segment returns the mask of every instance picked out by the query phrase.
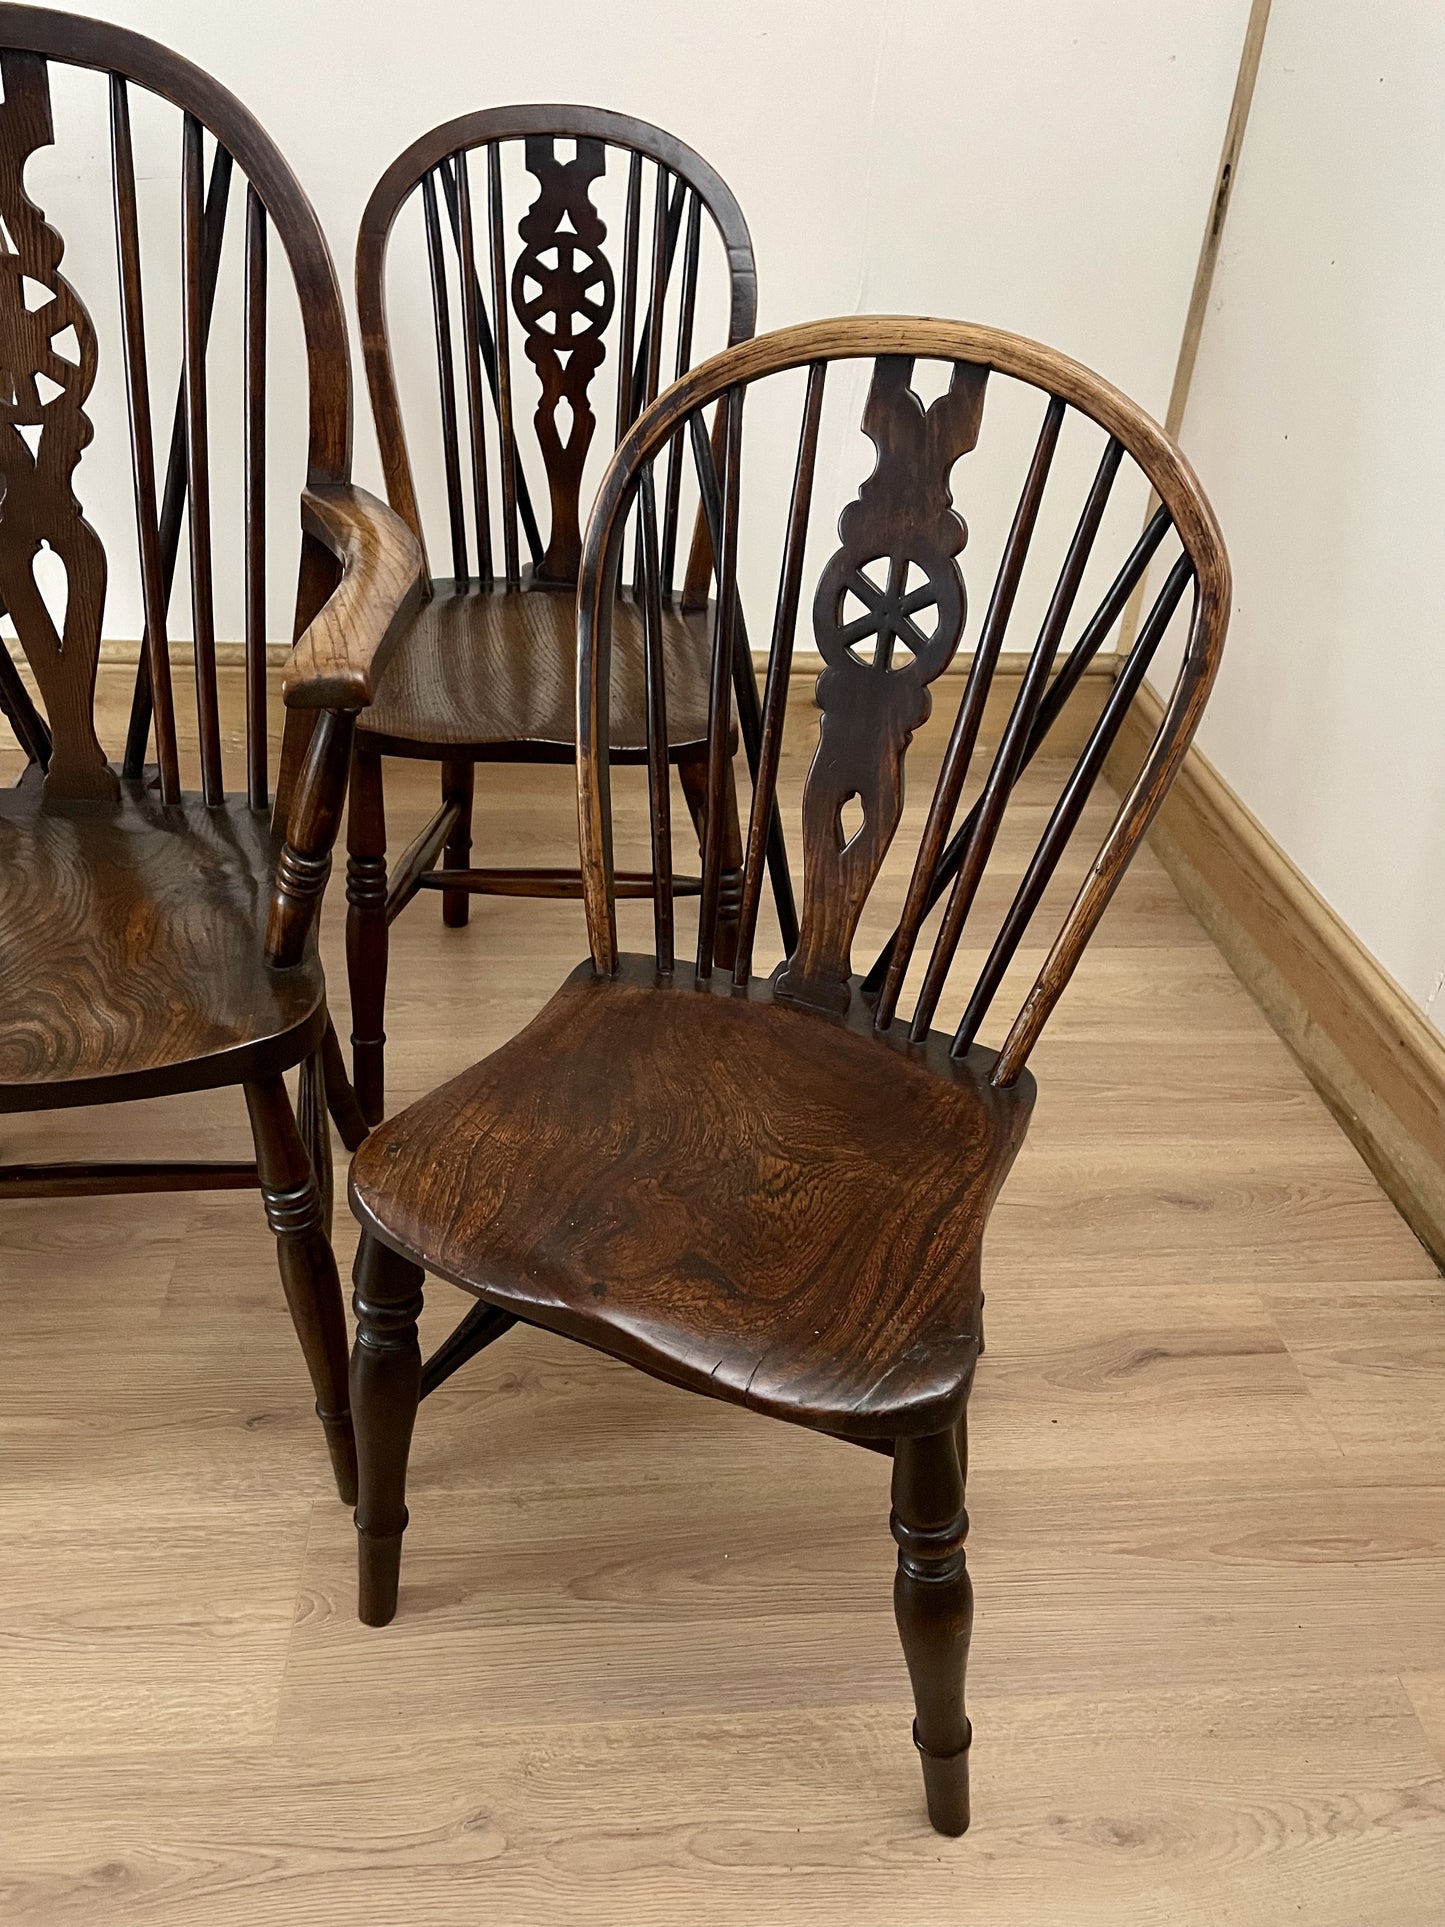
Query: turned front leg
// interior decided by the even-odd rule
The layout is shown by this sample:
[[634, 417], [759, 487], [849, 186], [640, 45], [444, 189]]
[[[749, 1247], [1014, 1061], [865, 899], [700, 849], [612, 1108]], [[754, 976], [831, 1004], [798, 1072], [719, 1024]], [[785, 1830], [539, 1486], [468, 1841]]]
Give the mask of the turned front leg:
[[275, 1237], [283, 1288], [316, 1395], [316, 1410], [326, 1436], [339, 1495], [348, 1505], [356, 1499], [357, 1473], [347, 1386], [347, 1337], [341, 1289], [334, 1254], [325, 1230], [325, 1210], [310, 1151], [301, 1137], [283, 1080], [278, 1077], [245, 1086], [264, 1208]]
[[900, 1438], [895, 1441], [890, 1525], [899, 1550], [894, 1599], [896, 1620], [912, 1684], [916, 1711], [914, 1737], [922, 1762], [929, 1818], [937, 1831], [957, 1836], [969, 1825], [968, 1750], [972, 1734], [964, 1704], [965, 1673], [974, 1604], [963, 1551], [969, 1523], [964, 1506], [964, 1420], [957, 1429], [921, 1438]]
[[363, 1623], [378, 1626], [388, 1624], [396, 1611], [402, 1539], [408, 1518], [405, 1496], [408, 1455], [421, 1391], [421, 1357], [416, 1325], [423, 1306], [423, 1271], [366, 1233], [362, 1235], [354, 1264], [356, 1336], [351, 1363], [351, 1398], [356, 1430], [359, 1484], [356, 1520], [358, 1535], [358, 1611]]

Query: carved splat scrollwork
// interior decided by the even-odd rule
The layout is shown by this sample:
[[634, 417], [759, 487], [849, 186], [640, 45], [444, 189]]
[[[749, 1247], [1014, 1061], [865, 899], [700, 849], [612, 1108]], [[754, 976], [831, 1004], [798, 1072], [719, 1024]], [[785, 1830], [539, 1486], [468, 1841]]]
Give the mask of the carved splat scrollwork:
[[956, 363], [949, 389], [926, 409], [911, 386], [912, 358], [881, 355], [876, 363], [861, 426], [879, 451], [876, 467], [839, 520], [840, 547], [823, 571], [814, 600], [814, 633], [826, 665], [816, 688], [823, 721], [803, 800], [804, 897], [798, 945], [777, 978], [777, 995], [833, 1011], [848, 1006], [851, 943], [861, 912], [898, 825], [903, 803], [903, 757], [912, 736], [931, 711], [928, 684], [944, 670], [958, 647], [967, 608], [958, 558], [968, 536], [953, 507], [949, 484], [953, 463], [976, 445], [988, 370]]
[[[0, 592], [41, 690], [52, 734], [46, 793], [71, 797], [114, 797], [119, 791], [94, 730], [93, 703], [107, 571], [102, 543], [83, 515], [72, 488], [73, 472], [93, 430], [82, 408], [96, 377], [96, 330], [79, 296], [58, 270], [65, 244], [24, 189], [23, 175], [30, 154], [54, 141], [48, 75], [43, 57], [12, 50], [0, 52], [0, 224], [0, 573]], [[62, 633], [58, 631], [35, 580], [34, 563], [43, 545], [59, 556], [66, 570], [67, 597]]]
[[[575, 583], [580, 561], [579, 497], [584, 465], [596, 423], [588, 399], [591, 380], [605, 355], [603, 336], [614, 309], [614, 273], [602, 250], [608, 230], [590, 200], [590, 184], [605, 172], [605, 144], [599, 139], [578, 138], [574, 160], [559, 162], [551, 136], [529, 136], [525, 143], [526, 166], [539, 182], [538, 196], [517, 227], [523, 247], [513, 270], [512, 301], [525, 332], [525, 351], [537, 370], [543, 387], [534, 423], [549, 478], [551, 525], [546, 551], [535, 573], [539, 581]], [[565, 403], [571, 416], [565, 441], [558, 428], [558, 408]]]

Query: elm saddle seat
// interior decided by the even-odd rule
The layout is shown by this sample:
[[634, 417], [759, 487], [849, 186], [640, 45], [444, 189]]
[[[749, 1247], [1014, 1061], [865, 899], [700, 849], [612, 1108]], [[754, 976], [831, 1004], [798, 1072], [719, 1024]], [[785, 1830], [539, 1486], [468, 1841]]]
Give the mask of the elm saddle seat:
[[166, 1090], [195, 1089], [252, 1078], [295, 1063], [320, 1044], [326, 1025], [325, 984], [312, 937], [298, 966], [280, 971], [267, 963], [261, 942], [283, 839], [239, 796], [212, 807], [193, 795], [169, 806], [144, 782], [121, 779], [119, 803], [42, 800], [40, 782], [33, 779], [0, 794], [0, 1111], [110, 1101]]
[[[369, 746], [389, 755], [433, 757], [439, 745], [483, 753], [486, 759], [574, 763], [576, 731], [576, 623], [575, 588], [527, 583], [521, 593], [501, 583], [478, 584], [447, 579], [434, 583], [432, 597], [420, 605], [381, 679], [375, 701], [358, 726]], [[711, 612], [668, 606], [662, 612], [669, 671], [669, 744], [672, 754], [706, 747]], [[611, 688], [611, 752], [618, 761], [645, 762], [647, 739], [643, 636], [640, 608], [627, 596], [618, 605]]]
[[959, 1419], [978, 1347], [971, 1329], [983, 1224], [1025, 1134], [1036, 1086], [1028, 1072], [1006, 1090], [988, 1084], [995, 1053], [978, 1047], [954, 1059], [941, 1032], [921, 1046], [873, 1035], [871, 1010], [855, 995], [848, 1016], [830, 1020], [775, 999], [766, 981], [743, 990], [687, 972], [661, 979], [651, 958], [627, 957], [615, 978], [582, 964], [531, 1024], [503, 1048], [374, 1130], [351, 1164], [351, 1201], [365, 1228], [403, 1256], [527, 1322], [563, 1333], [683, 1386], [832, 1433], [861, 1438], [935, 1432]]

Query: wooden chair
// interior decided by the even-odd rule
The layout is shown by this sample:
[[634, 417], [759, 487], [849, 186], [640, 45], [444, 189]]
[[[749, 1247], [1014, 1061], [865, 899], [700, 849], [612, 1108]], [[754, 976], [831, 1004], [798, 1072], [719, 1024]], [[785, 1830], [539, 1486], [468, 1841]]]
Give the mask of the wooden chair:
[[[419, 1397], [450, 1368], [446, 1355], [422, 1371], [415, 1332], [425, 1271], [475, 1294], [469, 1348], [522, 1320], [577, 1339], [675, 1384], [891, 1454], [897, 1621], [911, 1675], [929, 1813], [939, 1831], [961, 1833], [969, 1819], [963, 1686], [972, 1607], [964, 1556], [965, 1407], [981, 1342], [980, 1246], [993, 1203], [1024, 1137], [1036, 1091], [1027, 1059], [1183, 756], [1216, 671], [1230, 603], [1227, 557], [1209, 507], [1180, 452], [1134, 404], [1077, 363], [1020, 337], [945, 321], [856, 318], [789, 328], [722, 353], [670, 389], [628, 433], [606, 475], [587, 532], [579, 595], [580, 834], [592, 954], [519, 1037], [373, 1132], [352, 1163], [351, 1200], [361, 1225], [351, 1392], [358, 1425], [360, 1615], [382, 1625], [396, 1609], [407, 1451]], [[623, 529], [635, 497], [644, 530], [652, 856], [664, 882], [671, 862], [654, 465], [683, 430], [704, 462], [711, 450], [694, 426], [715, 399], [724, 401], [719, 587], [710, 696], [708, 799], [721, 798], [728, 773], [730, 622], [735, 622], [743, 399], [782, 371], [807, 369], [802, 430], [785, 530], [733, 966], [716, 958], [725, 837], [709, 813], [695, 962], [677, 958], [672, 896], [658, 892], [650, 956], [618, 950], [606, 707]], [[951, 471], [976, 443], [991, 390], [1023, 383], [1043, 393], [1042, 423], [981, 625], [893, 937], [867, 976], [853, 974], [849, 949], [900, 820], [904, 753], [964, 629], [963, 524], [951, 508]], [[827, 373], [836, 360], [872, 359], [863, 424], [878, 461], [847, 508], [811, 604], [822, 721], [803, 795], [801, 929], [778, 969], [764, 976], [752, 964], [769, 815], [773, 808]], [[1156, 556], [1168, 569], [998, 925], [956, 1030], [935, 1029], [935, 1014], [1011, 792]], [[1006, 970], [1035, 917], [1130, 702], [1191, 584], [1183, 661], [1154, 742], [996, 1049], [978, 1041]], [[997, 749], [966, 812], [964, 786], [1061, 432], [1069, 415], [1102, 449]], [[1161, 502], [1089, 619], [1072, 621], [1083, 577], [1126, 457]], [[915, 357], [944, 364], [948, 387], [926, 409], [913, 389]], [[944, 899], [922, 977], [909, 970], [926, 916]]]
[[[574, 868], [470, 868], [472, 802], [477, 761], [571, 764], [575, 753], [575, 600], [584, 469], [597, 428], [592, 383], [611, 352], [615, 370], [605, 427], [619, 439], [668, 376], [692, 365], [706, 222], [721, 243], [728, 345], [752, 334], [757, 306], [752, 248], [742, 213], [724, 182], [696, 153], [660, 129], [622, 115], [578, 106], [510, 106], [461, 117], [419, 138], [382, 176], [363, 215], [357, 251], [357, 300], [374, 416], [391, 505], [424, 540], [386, 319], [387, 252], [400, 209], [418, 191], [430, 271], [452, 575], [434, 581], [357, 735], [348, 839], [348, 957], [356, 1089], [368, 1122], [383, 1116], [387, 927], [419, 890], [441, 889], [444, 923], [466, 924], [471, 893], [578, 898], [582, 881]], [[663, 640], [670, 676], [669, 751], [698, 824], [705, 802], [709, 552], [699, 537], [679, 562], [681, 464], [674, 462], [662, 506]], [[440, 762], [442, 805], [387, 878], [382, 756]], [[618, 610], [611, 748], [618, 761], [642, 762], [647, 752], [640, 618], [627, 602]], [[515, 325], [539, 390], [531, 428], [550, 503], [545, 540], [528, 486], [511, 347]], [[725, 782], [722, 804], [726, 852], [719, 945], [725, 955], [735, 926], [741, 859], [735, 795]], [[613, 157], [625, 157], [626, 195], [620, 251], [593, 199]], [[505, 156], [519, 147], [530, 179], [509, 257]], [[650, 874], [618, 878], [626, 893], [651, 894]], [[740, 719], [755, 754], [756, 705]], [[793, 916], [786, 878], [780, 874], [782, 916]]]
[[[349, 1146], [365, 1136], [330, 1023], [314, 930], [342, 806], [354, 726], [398, 627], [419, 593], [420, 551], [392, 511], [350, 485], [351, 401], [345, 320], [334, 270], [314, 211], [274, 145], [235, 97], [178, 55], [125, 29], [39, 7], [0, 5], [0, 327], [7, 359], [0, 399], [0, 593], [42, 696], [37, 706], [6, 652], [5, 706], [31, 759], [16, 788], [0, 792], [0, 1113], [39, 1111], [241, 1084], [249, 1113], [256, 1162], [29, 1164], [0, 1169], [0, 1198], [259, 1186], [342, 1497], [355, 1497], [355, 1459], [347, 1397], [345, 1316], [328, 1231], [331, 1163], [328, 1101]], [[59, 271], [64, 242], [25, 190], [26, 161], [53, 140], [50, 77], [54, 64], [97, 70], [98, 105], [108, 90], [119, 291], [145, 637], [127, 750], [119, 771], [105, 758], [93, 715], [108, 558], [73, 494], [72, 476], [92, 430], [84, 410], [98, 367], [97, 332], [79, 292]], [[233, 169], [245, 175], [244, 424], [245, 790], [225, 790], [215, 637], [206, 354]], [[288, 716], [273, 795], [268, 764], [266, 684], [268, 234], [273, 227], [297, 293], [309, 375], [309, 420], [295, 645], [282, 677]], [[131, 116], [133, 89], [173, 105], [181, 187], [182, 375], [164, 487], [158, 496]], [[200, 791], [185, 788], [166, 620], [183, 514], [188, 524]], [[36, 583], [35, 558], [45, 545], [63, 562], [68, 592], [59, 628]], [[282, 1075], [300, 1066], [300, 1127]]]

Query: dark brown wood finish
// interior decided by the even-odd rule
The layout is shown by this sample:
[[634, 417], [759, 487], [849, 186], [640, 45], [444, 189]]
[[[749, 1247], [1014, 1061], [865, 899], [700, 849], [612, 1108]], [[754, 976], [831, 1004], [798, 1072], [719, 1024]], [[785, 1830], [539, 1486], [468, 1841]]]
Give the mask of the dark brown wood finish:
[[[691, 365], [705, 216], [726, 256], [729, 344], [752, 333], [755, 279], [748, 231], [732, 194], [702, 159], [669, 135], [640, 121], [590, 108], [546, 105], [489, 110], [445, 124], [414, 143], [381, 178], [364, 215], [357, 248], [357, 295], [367, 370], [390, 502], [424, 538], [392, 363], [385, 290], [388, 241], [404, 205], [416, 195], [427, 249], [437, 353], [451, 576], [435, 580], [357, 737], [347, 891], [355, 1085], [370, 1120], [383, 1115], [387, 922], [411, 901], [444, 848], [443, 920], [465, 924], [470, 896], [519, 888], [506, 871], [470, 863], [472, 766], [479, 761], [569, 761], [575, 756], [575, 589], [580, 560], [583, 469], [600, 431], [620, 437], [657, 392], [665, 364], [677, 375]], [[647, 512], [656, 522], [650, 592], [640, 564], [616, 636], [613, 752], [624, 759], [646, 760], [649, 713], [665, 722], [653, 790], [657, 808], [675, 765], [696, 822], [705, 822], [709, 635], [706, 566], [691, 571], [692, 601], [683, 608], [671, 587], [682, 499], [681, 437], [664, 487], [652, 494]], [[387, 884], [381, 756], [420, 757], [440, 764], [441, 808]], [[718, 831], [734, 859], [723, 884], [718, 953], [731, 957], [741, 888], [741, 834], [734, 797], [724, 792]], [[517, 438], [529, 430], [545, 474], [549, 511], [544, 539], [536, 521]], [[534, 369], [541, 389], [529, 423], [515, 404], [514, 343]], [[506, 220], [504, 151], [524, 160], [530, 201]], [[608, 169], [625, 184], [621, 230], [611, 234], [595, 197]], [[527, 893], [576, 896], [579, 873], [543, 869], [525, 880]], [[648, 668], [644, 601], [655, 599]]]
[[[1220, 657], [1229, 606], [1228, 560], [1207, 502], [1178, 449], [1133, 403], [1073, 361], [1012, 334], [942, 321], [854, 318], [799, 327], [739, 345], [681, 379], [629, 430], [605, 476], [587, 532], [579, 594], [579, 811], [592, 956], [515, 1040], [377, 1129], [352, 1162], [351, 1203], [362, 1225], [366, 1275], [395, 1281], [370, 1317], [409, 1348], [423, 1269], [459, 1285], [494, 1313], [570, 1336], [675, 1384], [892, 1455], [897, 1625], [911, 1678], [929, 1814], [940, 1833], [962, 1833], [969, 1820], [964, 1670], [973, 1610], [965, 1557], [965, 1409], [982, 1341], [981, 1252], [991, 1209], [1022, 1143], [1036, 1092], [1025, 1059], [1188, 746]], [[651, 474], [686, 428], [697, 464], [719, 467], [709, 540], [718, 556], [698, 962], [680, 968], [662, 916], [654, 956], [621, 955], [617, 943], [609, 779], [618, 587], [632, 504], [641, 490], [644, 583], [660, 574]], [[850, 943], [901, 818], [904, 754], [966, 626], [963, 552], [971, 450], [988, 428], [988, 398], [1006, 381], [1042, 390], [1044, 411], [894, 940], [874, 981], [854, 974]], [[871, 365], [863, 425], [879, 456], [848, 507], [812, 600], [822, 722], [800, 812], [805, 892], [798, 936], [770, 977], [754, 971], [755, 913], [774, 807], [782, 697], [801, 592], [826, 365], [845, 358]], [[902, 975], [928, 905], [952, 888], [922, 996], [947, 987], [962, 925], [1020, 772], [1165, 539], [1168, 573], [1089, 742], [1066, 781], [954, 1035], [896, 1012]], [[795, 368], [809, 369], [755, 769], [736, 969], [721, 961], [718, 907], [731, 857], [716, 812], [730, 774], [743, 398]], [[1113, 737], [1184, 594], [1193, 591], [1182, 663], [1160, 730], [1000, 1046], [978, 1042], [979, 1026], [1038, 911]], [[1069, 416], [1104, 443], [1011, 714], [972, 807], [955, 833], [982, 710]], [[404, 1515], [404, 1460], [422, 1382], [417, 1364], [385, 1381], [357, 1347], [370, 1401], [361, 1411], [362, 1617], [379, 1623], [394, 1611]], [[1070, 643], [1073, 608], [1125, 459], [1161, 500], [1160, 514]], [[945, 391], [927, 407], [913, 385], [919, 358], [946, 365]], [[505, 1327], [477, 1312], [465, 1329], [487, 1343]], [[716, 435], [701, 426], [716, 401], [723, 411]]]
[[[0, 258], [0, 354], [4, 357], [7, 388], [0, 404], [5, 490], [0, 529], [0, 601], [14, 620], [23, 650], [39, 685], [51, 736], [44, 788], [50, 798], [113, 798], [118, 790], [94, 730], [92, 709], [106, 581], [106, 557], [74, 494], [72, 476], [93, 429], [82, 408], [97, 375], [97, 340], [91, 316], [59, 268], [65, 244], [24, 189], [24, 169], [32, 153], [54, 141], [46, 62], [29, 51], [0, 46], [0, 215], [11, 242]], [[62, 635], [58, 632], [34, 578], [33, 564], [43, 544], [64, 563], [68, 588]], [[68, 333], [77, 344], [74, 357], [58, 345]], [[27, 283], [45, 297], [33, 305], [26, 297]], [[42, 381], [55, 391], [47, 400], [39, 387]], [[36, 433], [33, 451], [22, 430]]]
[[[0, 5], [0, 345], [10, 402], [0, 401], [0, 593], [41, 691], [46, 727], [13, 691], [5, 706], [43, 777], [0, 793], [0, 1112], [19, 1113], [242, 1084], [257, 1163], [18, 1165], [0, 1169], [0, 1198], [259, 1186], [277, 1244], [282, 1279], [343, 1497], [356, 1493], [342, 1300], [327, 1232], [332, 1188], [328, 1104], [352, 1145], [364, 1135], [327, 1014], [314, 928], [345, 792], [353, 725], [420, 590], [421, 551], [403, 522], [350, 483], [350, 388], [340, 291], [315, 216], [279, 154], [234, 98], [177, 55], [125, 30], [40, 8]], [[124, 775], [108, 763], [93, 726], [107, 558], [75, 501], [73, 473], [92, 432], [83, 410], [100, 354], [94, 324], [59, 267], [64, 244], [22, 185], [26, 158], [51, 141], [50, 64], [98, 68], [108, 89], [118, 278], [146, 645]], [[217, 692], [211, 507], [207, 358], [233, 165], [246, 176], [244, 563], [247, 745], [241, 792], [227, 795]], [[310, 430], [296, 645], [284, 674], [289, 778], [270, 807], [265, 714], [267, 235], [275, 230], [298, 292], [310, 374]], [[163, 501], [158, 504], [130, 106], [137, 87], [177, 106], [182, 288], [159, 289], [183, 314], [183, 379]], [[183, 791], [165, 615], [184, 513], [188, 526], [201, 791]], [[42, 543], [64, 562], [69, 592], [60, 636], [33, 578]], [[298, 1069], [300, 1128], [282, 1075]], [[157, 765], [142, 764], [153, 717]], [[214, 141], [209, 191], [203, 195], [207, 139]]]

